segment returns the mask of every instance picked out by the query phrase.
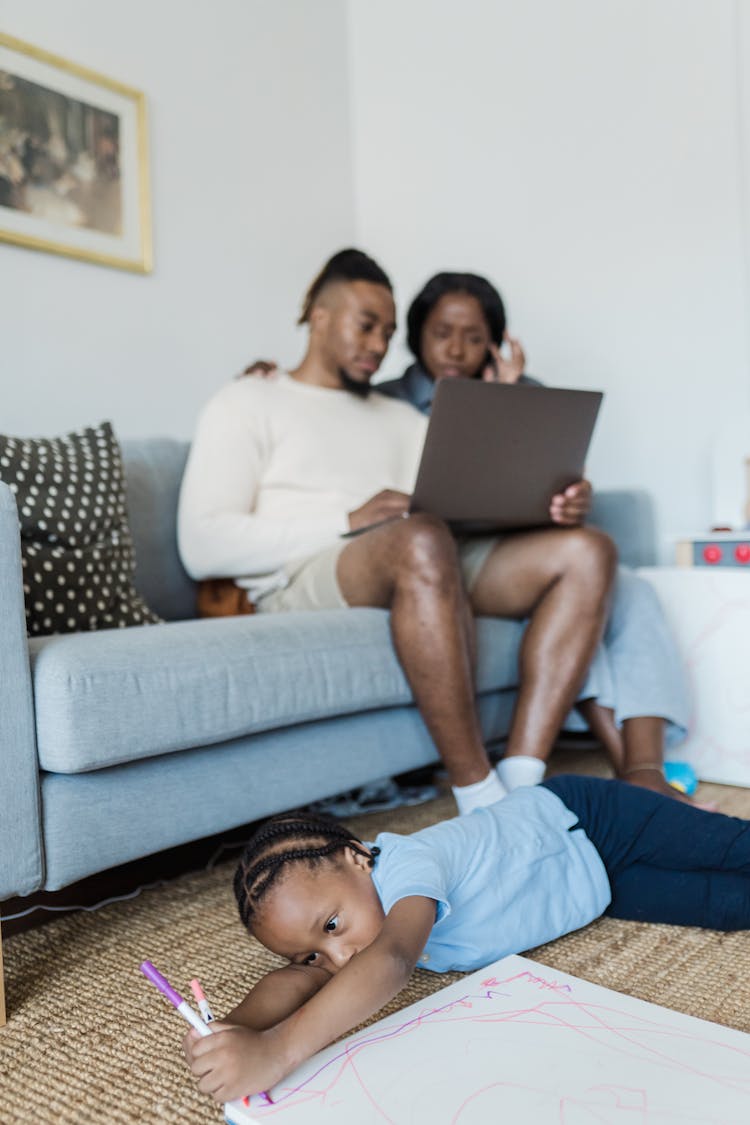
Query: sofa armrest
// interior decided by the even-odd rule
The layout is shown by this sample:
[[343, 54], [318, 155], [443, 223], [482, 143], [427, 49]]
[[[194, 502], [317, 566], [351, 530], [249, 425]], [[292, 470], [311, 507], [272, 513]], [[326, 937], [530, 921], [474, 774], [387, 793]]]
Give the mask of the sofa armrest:
[[653, 566], [657, 559], [655, 524], [653, 502], [649, 492], [634, 489], [594, 492], [593, 503], [588, 522], [609, 534], [617, 546], [620, 560], [626, 567]]
[[13, 895], [30, 893], [41, 885], [43, 877], [38, 765], [36, 747], [32, 689], [25, 621], [18, 514], [13, 494], [6, 484], [0, 482], [0, 649], [0, 901]]

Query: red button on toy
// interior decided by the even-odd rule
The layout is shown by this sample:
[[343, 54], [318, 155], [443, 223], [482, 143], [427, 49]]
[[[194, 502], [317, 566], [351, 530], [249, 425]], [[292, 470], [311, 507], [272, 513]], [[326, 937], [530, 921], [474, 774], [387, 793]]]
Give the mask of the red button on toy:
[[703, 557], [705, 562], [709, 564], [716, 564], [720, 562], [722, 558], [722, 549], [717, 545], [708, 545], [703, 548]]
[[750, 563], [750, 544], [744, 544], [744, 543], [736, 546], [734, 553], [736, 561], [741, 564], [746, 564]]

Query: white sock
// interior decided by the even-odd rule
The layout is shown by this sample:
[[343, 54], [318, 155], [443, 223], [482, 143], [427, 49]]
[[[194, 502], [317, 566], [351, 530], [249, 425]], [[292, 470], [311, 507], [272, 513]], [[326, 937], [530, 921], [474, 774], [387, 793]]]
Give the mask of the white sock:
[[460, 815], [465, 815], [476, 808], [492, 805], [507, 795], [507, 791], [501, 782], [496, 771], [491, 769], [486, 777], [482, 781], [464, 786], [452, 786], [452, 790]]
[[499, 778], [504, 787], [510, 792], [519, 787], [535, 785], [543, 780], [547, 764], [539, 758], [525, 755], [517, 755], [502, 759], [496, 767]]

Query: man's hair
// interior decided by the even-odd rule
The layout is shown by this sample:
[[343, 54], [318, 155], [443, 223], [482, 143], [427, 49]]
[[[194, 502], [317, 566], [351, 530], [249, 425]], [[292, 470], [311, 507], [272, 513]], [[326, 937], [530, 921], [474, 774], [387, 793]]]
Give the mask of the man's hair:
[[348, 848], [367, 858], [372, 866], [379, 849], [366, 850], [359, 838], [343, 825], [331, 818], [314, 814], [302, 810], [282, 814], [267, 821], [248, 842], [241, 856], [234, 877], [234, 891], [243, 925], [249, 929], [264, 897], [281, 875], [296, 863], [305, 863], [311, 867], [319, 866], [322, 861]]
[[448, 293], [464, 293], [476, 298], [480, 305], [492, 339], [499, 347], [502, 343], [506, 325], [506, 316], [503, 302], [497, 290], [487, 279], [471, 273], [443, 272], [432, 277], [413, 300], [407, 314], [407, 341], [412, 354], [421, 362], [421, 338], [425, 321], [439, 300]]
[[392, 293], [392, 286], [389, 278], [380, 266], [371, 258], [363, 252], [352, 248], [340, 251], [331, 257], [311, 283], [304, 300], [301, 313], [297, 323], [301, 325], [308, 322], [313, 307], [323, 289], [329, 284], [335, 282], [345, 282], [364, 281], [383, 286]]

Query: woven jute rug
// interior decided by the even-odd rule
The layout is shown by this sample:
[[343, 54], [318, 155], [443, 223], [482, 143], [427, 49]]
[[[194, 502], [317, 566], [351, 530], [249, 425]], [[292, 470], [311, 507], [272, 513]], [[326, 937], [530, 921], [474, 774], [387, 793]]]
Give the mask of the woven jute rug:
[[[78, 913], [6, 940], [4, 944], [9, 1023], [0, 1033], [0, 1122], [82, 1123], [195, 1122], [221, 1121], [220, 1109], [197, 1091], [179, 1049], [186, 1026], [138, 971], [141, 960], [151, 959], [181, 992], [189, 995], [189, 980], [199, 977], [217, 1013], [228, 1010], [260, 976], [281, 963], [246, 936], [240, 925], [231, 893], [232, 859], [93, 913]], [[677, 1010], [750, 1032], [750, 935], [719, 933], [600, 919], [588, 928], [528, 953], [547, 965], [597, 983]], [[444, 797], [424, 806], [360, 818], [350, 824], [366, 840], [383, 830], [410, 832], [455, 813], [451, 799]], [[385, 1011], [394, 1010], [420, 999], [458, 978], [416, 970], [409, 985]], [[722, 811], [750, 818], [750, 790], [703, 785], [700, 797], [717, 801]], [[600, 758], [556, 754], [552, 773], [566, 769], [605, 774]]]

